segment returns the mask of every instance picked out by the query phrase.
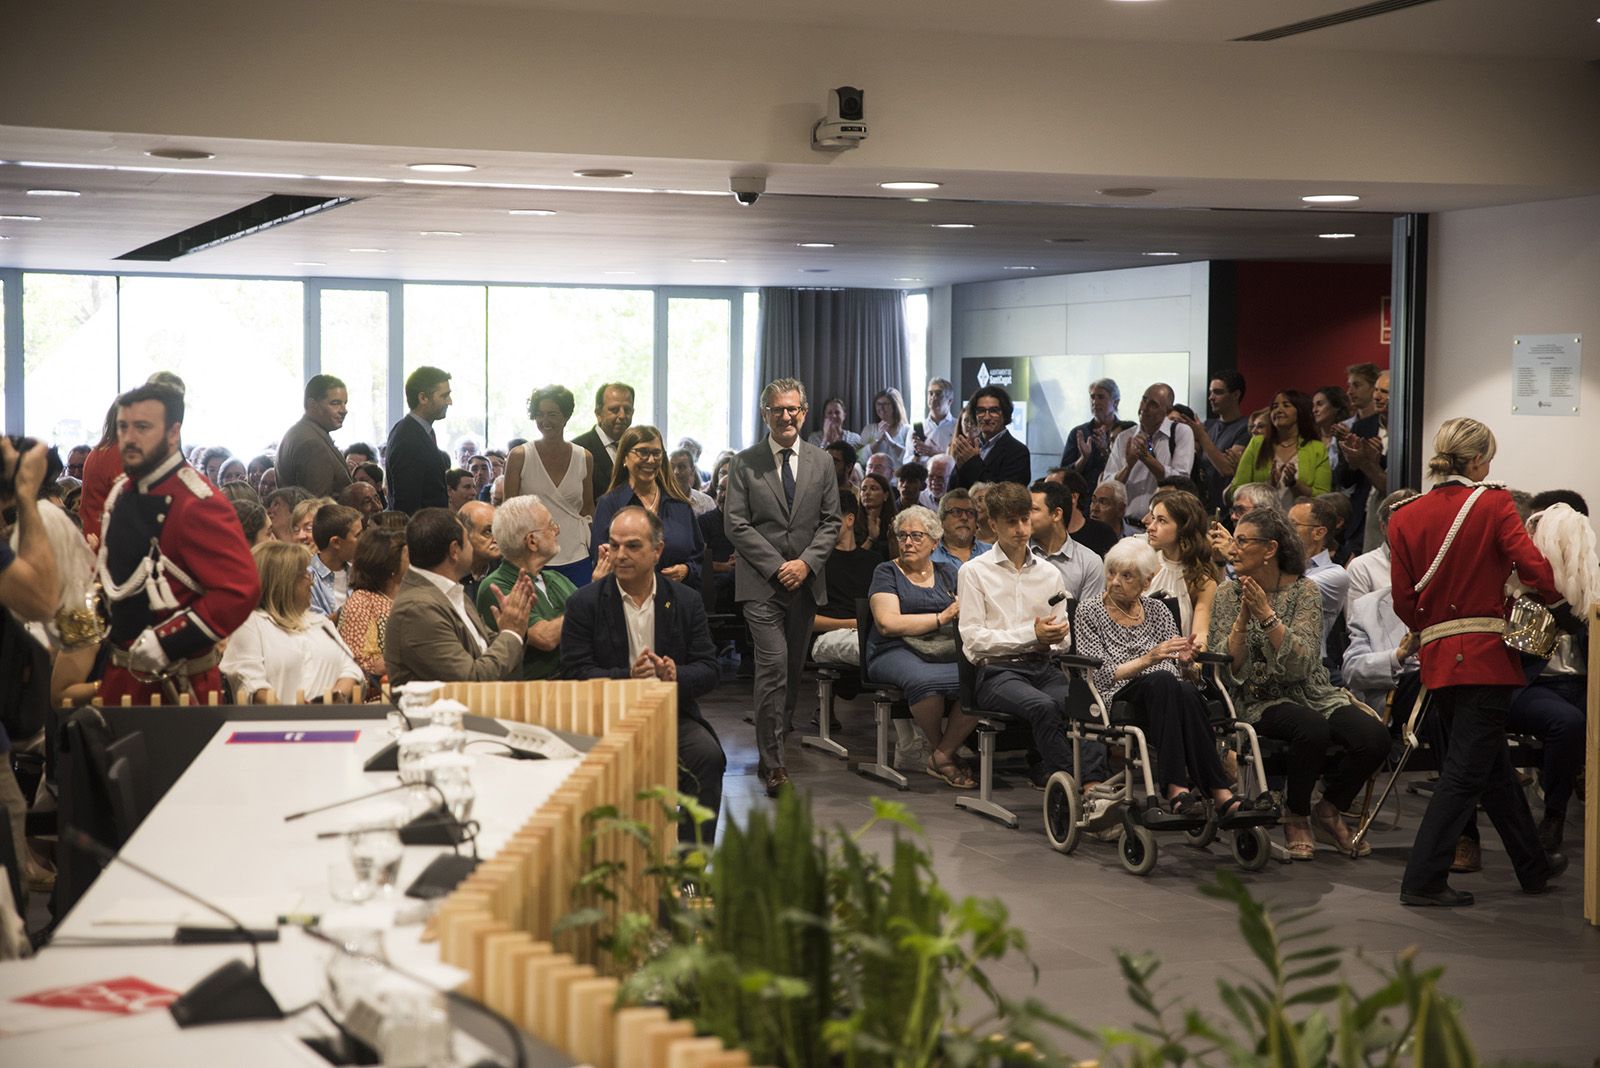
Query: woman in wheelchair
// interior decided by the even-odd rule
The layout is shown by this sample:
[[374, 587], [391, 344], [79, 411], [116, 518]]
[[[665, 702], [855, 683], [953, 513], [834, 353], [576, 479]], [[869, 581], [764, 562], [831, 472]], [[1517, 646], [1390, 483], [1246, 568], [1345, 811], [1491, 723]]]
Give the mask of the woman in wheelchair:
[[1182, 676], [1197, 650], [1194, 638], [1180, 635], [1168, 606], [1146, 593], [1162, 564], [1158, 553], [1143, 539], [1135, 537], [1120, 540], [1105, 557], [1105, 592], [1076, 608], [1076, 652], [1101, 660], [1091, 677], [1103, 700], [1133, 702], [1142, 712], [1138, 723], [1147, 736], [1155, 780], [1170, 810], [1181, 815], [1204, 815], [1206, 796], [1214, 802], [1220, 826], [1227, 827], [1241, 815], [1257, 811], [1255, 803], [1234, 793], [1218, 754], [1216, 740], [1209, 723], [1206, 700], [1197, 687]]
[[937, 515], [925, 506], [913, 505], [895, 515], [892, 528], [899, 545], [899, 556], [879, 565], [873, 573], [869, 594], [872, 617], [863, 676], [902, 689], [914, 721], [926, 736], [932, 751], [926, 771], [955, 789], [974, 789], [977, 783], [954, 755], [979, 722], [961, 710], [958, 702], [959, 676], [956, 658], [955, 622], [959, 614], [956, 565], [946, 562], [935, 564], [930, 558], [944, 533]]
[[1210, 619], [1217, 587], [1217, 569], [1213, 561], [1204, 506], [1191, 494], [1176, 490], [1159, 490], [1153, 499], [1146, 527], [1149, 544], [1159, 555], [1159, 567], [1150, 584], [1150, 593], [1172, 596], [1180, 608], [1179, 633], [1193, 638], [1197, 652], [1208, 648]]
[[[1240, 518], [1230, 558], [1237, 577], [1217, 590], [1210, 628], [1210, 649], [1230, 656], [1225, 680], [1238, 716], [1253, 724], [1262, 737], [1286, 742], [1285, 834], [1288, 853], [1293, 860], [1313, 860], [1316, 838], [1350, 853], [1351, 832], [1341, 815], [1388, 754], [1389, 734], [1376, 714], [1343, 689], [1333, 686], [1320, 658], [1322, 615], [1319, 588], [1303, 575], [1306, 560], [1300, 540], [1283, 515], [1274, 509], [1258, 508]], [[1311, 792], [1319, 775], [1324, 779], [1323, 795], [1312, 807]], [[1362, 842], [1358, 855], [1370, 854], [1370, 846]]]

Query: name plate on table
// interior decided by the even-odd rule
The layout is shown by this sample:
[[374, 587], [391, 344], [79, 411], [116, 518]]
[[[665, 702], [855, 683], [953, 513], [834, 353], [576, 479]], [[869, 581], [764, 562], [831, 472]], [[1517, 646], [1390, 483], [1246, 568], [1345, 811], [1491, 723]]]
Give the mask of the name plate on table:
[[309, 743], [353, 743], [359, 738], [360, 730], [310, 730], [306, 731], [234, 731], [225, 744], [286, 744]]

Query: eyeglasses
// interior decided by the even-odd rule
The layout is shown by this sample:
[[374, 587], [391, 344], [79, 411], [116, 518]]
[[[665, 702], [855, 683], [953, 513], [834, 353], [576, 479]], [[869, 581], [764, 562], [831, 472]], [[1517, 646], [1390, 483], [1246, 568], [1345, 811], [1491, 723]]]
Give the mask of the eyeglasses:
[[629, 451], [637, 458], [643, 461], [660, 461], [664, 455], [664, 450], [657, 448], [653, 449], [649, 448], [636, 447]]
[[976, 518], [977, 514], [976, 509], [966, 508], [948, 508], [945, 513], [946, 516], [953, 517]]
[[766, 413], [774, 417], [778, 417], [785, 416], [794, 417], [807, 410], [805, 405], [789, 405], [785, 406], [769, 406], [764, 409]]
[[1233, 539], [1236, 543], [1244, 544], [1253, 543], [1260, 543], [1264, 544], [1274, 541], [1272, 538], [1235, 535]]
[[1003, 408], [996, 406], [986, 406], [982, 407], [978, 407], [974, 409], [975, 414], [979, 416], [988, 415], [998, 415], [1002, 414]]
[[894, 534], [897, 540], [914, 544], [930, 539], [931, 536], [921, 531], [901, 531]]

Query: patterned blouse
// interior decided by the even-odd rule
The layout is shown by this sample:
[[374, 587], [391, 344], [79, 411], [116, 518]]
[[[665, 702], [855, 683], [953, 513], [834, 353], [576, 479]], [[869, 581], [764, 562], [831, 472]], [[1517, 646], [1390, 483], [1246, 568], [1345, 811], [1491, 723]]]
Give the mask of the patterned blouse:
[[1103, 699], [1109, 702], [1120, 688], [1135, 679], [1160, 671], [1179, 674], [1178, 664], [1171, 660], [1160, 660], [1131, 677], [1118, 681], [1113, 674], [1122, 665], [1143, 655], [1162, 642], [1180, 636], [1165, 603], [1144, 595], [1139, 601], [1143, 611], [1143, 622], [1137, 626], [1128, 626], [1113, 619], [1105, 605], [1103, 596], [1090, 599], [1076, 608], [1074, 623], [1075, 649], [1081, 655], [1099, 658], [1103, 664], [1091, 673], [1094, 684]]
[[[1267, 708], [1288, 702], [1312, 709], [1325, 717], [1336, 709], [1358, 703], [1348, 690], [1333, 686], [1321, 659], [1322, 612], [1320, 591], [1314, 582], [1301, 576], [1276, 593], [1267, 594], [1274, 611], [1287, 630], [1281, 646], [1274, 650], [1267, 632], [1254, 622], [1248, 626], [1243, 668], [1237, 673], [1225, 668], [1224, 676], [1240, 717], [1254, 724]], [[1214, 603], [1209, 633], [1209, 650], [1223, 654], [1229, 653], [1228, 636], [1240, 614], [1241, 598], [1239, 582], [1230, 580], [1219, 587]]]
[[387, 621], [393, 602], [387, 595], [367, 590], [356, 590], [350, 594], [339, 613], [338, 629], [362, 670], [374, 678], [385, 676], [386, 669], [383, 651]]

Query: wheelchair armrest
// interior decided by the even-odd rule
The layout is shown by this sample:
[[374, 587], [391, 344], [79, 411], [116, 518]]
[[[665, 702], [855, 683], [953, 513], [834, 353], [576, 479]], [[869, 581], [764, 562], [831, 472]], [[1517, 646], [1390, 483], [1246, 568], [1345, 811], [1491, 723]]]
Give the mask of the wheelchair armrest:
[[1231, 657], [1227, 654], [1208, 651], [1201, 651], [1194, 654], [1194, 658], [1197, 663], [1212, 665], [1225, 665], [1231, 663]]
[[1099, 658], [1073, 654], [1054, 654], [1052, 658], [1059, 666], [1074, 670], [1091, 671], [1099, 668], [1103, 661]]

